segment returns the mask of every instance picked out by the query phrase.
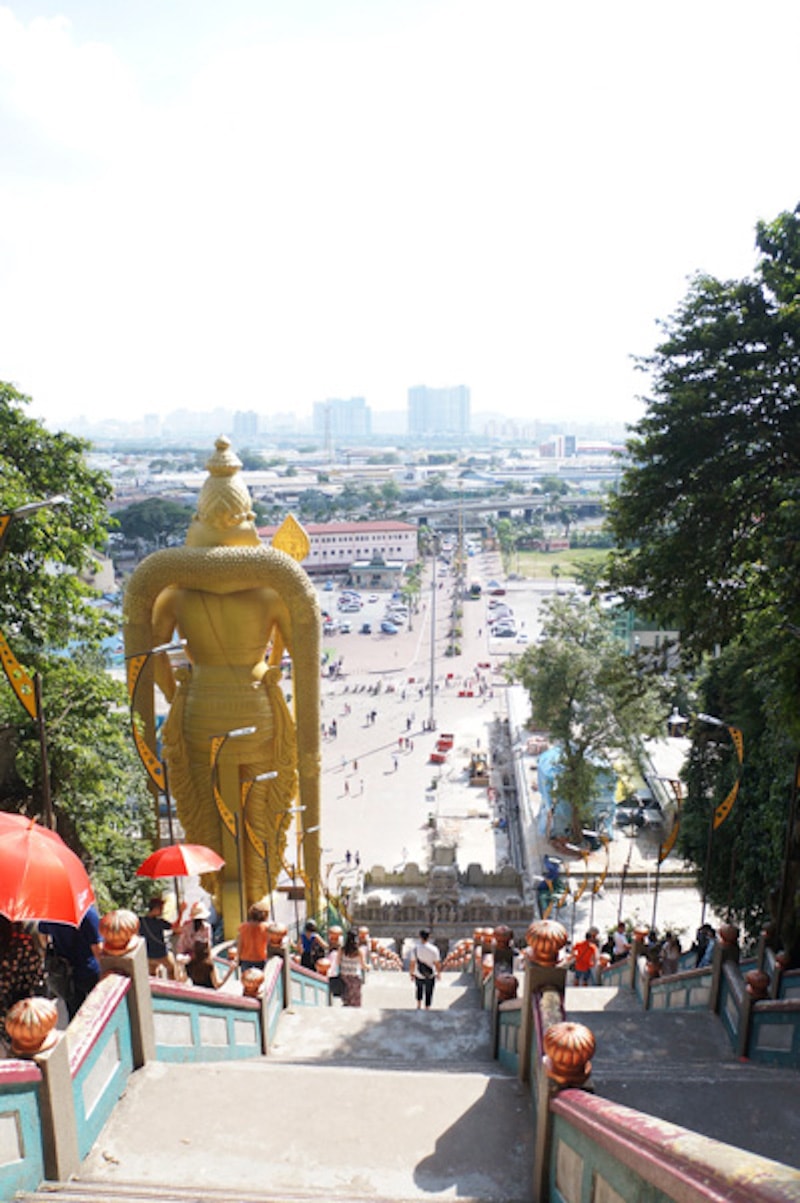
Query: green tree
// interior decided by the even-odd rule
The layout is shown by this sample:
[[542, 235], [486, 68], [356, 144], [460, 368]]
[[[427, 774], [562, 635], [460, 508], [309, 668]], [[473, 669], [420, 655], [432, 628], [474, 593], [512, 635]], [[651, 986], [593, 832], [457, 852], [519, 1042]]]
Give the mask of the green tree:
[[611, 587], [627, 592], [639, 610], [670, 619], [681, 629], [684, 646], [700, 654], [741, 635], [750, 613], [765, 606], [800, 628], [800, 545], [796, 537], [800, 500], [800, 312], [797, 295], [800, 272], [800, 221], [797, 210], [758, 227], [759, 262], [753, 279], [721, 281], [706, 275], [696, 276], [676, 313], [663, 324], [663, 342], [639, 365], [651, 374], [653, 395], [627, 446], [630, 463], [611, 502], [609, 520], [619, 548], [611, 560]]
[[[142, 904], [142, 882], [135, 877], [135, 869], [151, 849], [155, 826], [154, 806], [129, 734], [126, 689], [108, 675], [101, 654], [74, 648], [69, 658], [51, 656], [40, 659], [51, 789], [59, 834], [85, 863], [91, 875], [101, 909]], [[7, 786], [2, 804], [5, 809], [37, 810], [41, 782], [39, 729], [17, 702], [15, 710], [6, 691], [0, 711], [2, 720], [15, 728], [17, 780]]]
[[84, 455], [89, 445], [65, 433], [52, 434], [24, 411], [30, 400], [10, 385], [0, 382], [0, 512], [4, 512], [59, 494], [67, 496], [70, 505], [41, 511], [9, 524], [0, 573], [0, 628], [15, 648], [63, 647], [76, 636], [100, 638], [101, 633], [97, 613], [90, 603], [92, 593], [80, 575], [93, 567], [108, 541], [106, 501], [111, 497], [111, 483], [105, 474], [88, 467]]
[[384, 511], [396, 511], [401, 495], [401, 491], [397, 481], [393, 478], [389, 478], [380, 485], [379, 489], [383, 505]]
[[[702, 710], [729, 724], [723, 727], [696, 719], [691, 729], [693, 737], [685, 776], [687, 785], [678, 844], [678, 852], [697, 868], [698, 887], [707, 887], [708, 902], [755, 938], [774, 915], [792, 786], [794, 749], [790, 738], [772, 720], [780, 684], [754, 645], [740, 641], [725, 648], [709, 665], [702, 682]], [[789, 906], [781, 941], [792, 954], [794, 963], [800, 963], [797, 918], [794, 908]], [[710, 829], [714, 810], [728, 795], [739, 777], [739, 791], [729, 815], [716, 830]], [[738, 726], [743, 735], [743, 763], [740, 769], [729, 726]]]
[[596, 559], [587, 560], [573, 562], [570, 566], [574, 580], [588, 594], [596, 594], [603, 584], [606, 568], [604, 556]]
[[568, 600], [552, 598], [543, 604], [544, 619], [541, 638], [509, 666], [509, 676], [525, 685], [530, 697], [533, 719], [538, 727], [547, 729], [559, 749], [560, 770], [555, 785], [556, 796], [572, 808], [573, 836], [580, 843], [581, 832], [592, 820], [592, 802], [600, 773], [619, 760], [631, 768], [639, 768], [641, 738], [659, 733], [663, 727], [664, 701], [661, 683], [641, 672], [637, 659], [627, 654], [614, 636], [610, 620], [595, 607], [574, 596]]
[[413, 615], [418, 608], [422, 585], [422, 562], [410, 564], [406, 569], [401, 588], [401, 595], [408, 607], [409, 614], [408, 625], [409, 631], [413, 629]]
[[116, 512], [115, 517], [125, 538], [131, 540], [140, 539], [153, 546], [163, 545], [167, 539], [184, 536], [194, 513], [191, 507], [166, 498], [154, 497], [133, 503]]
[[498, 518], [495, 524], [495, 529], [498, 541], [504, 573], [508, 575], [511, 568], [513, 557], [516, 547], [517, 538], [514, 524], [510, 518]]
[[[53, 434], [24, 412], [29, 399], [7, 384], [0, 384], [0, 513], [58, 494], [67, 495], [69, 505], [12, 519], [0, 565], [0, 626], [20, 664], [41, 678], [53, 801], [59, 832], [89, 866], [101, 906], [137, 901], [136, 869], [153, 825], [153, 805], [143, 786], [143, 776], [127, 730], [127, 691], [106, 674], [101, 654], [102, 640], [119, 629], [117, 623], [98, 609], [96, 596], [82, 578], [106, 544], [110, 482], [105, 474], [89, 468], [84, 457], [88, 445], [64, 433]], [[0, 728], [4, 732], [0, 768], [0, 807], [42, 815], [43, 789], [38, 728], [20, 704], [3, 676], [0, 680]]]
[[[745, 753], [741, 804], [713, 837], [708, 900], [755, 932], [768, 907], [768, 880], [775, 881], [784, 840], [790, 783], [800, 742], [800, 715], [796, 703], [800, 678], [800, 474], [800, 288], [800, 208], [756, 227], [757, 264], [751, 278], [722, 281], [707, 275], [695, 276], [678, 311], [663, 323], [661, 344], [639, 364], [651, 377], [651, 396], [628, 444], [629, 465], [610, 501], [609, 524], [618, 545], [609, 565], [609, 583], [643, 616], [680, 629], [683, 656], [698, 673], [699, 708], [743, 730]], [[701, 882], [706, 878], [709, 790], [725, 792], [730, 754], [709, 755], [716, 737], [698, 726], [694, 731], [682, 841]], [[800, 965], [798, 908], [794, 899], [779, 939]], [[787, 864], [796, 864], [800, 849], [796, 848]]]
[[237, 453], [240, 460], [245, 471], [262, 471], [268, 469], [269, 463], [267, 459], [261, 452], [253, 450], [249, 448], [245, 448]]

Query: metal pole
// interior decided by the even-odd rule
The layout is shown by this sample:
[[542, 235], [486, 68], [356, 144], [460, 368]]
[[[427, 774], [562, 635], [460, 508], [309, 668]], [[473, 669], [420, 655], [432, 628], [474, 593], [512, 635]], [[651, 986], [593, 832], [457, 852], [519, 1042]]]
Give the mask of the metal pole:
[[[164, 794], [167, 813], [168, 835], [169, 845], [175, 844], [171, 797], [169, 788], [168, 769], [166, 761], [162, 759], [161, 764], [163, 773], [164, 785]], [[176, 903], [176, 908], [179, 914], [182, 900], [178, 877], [174, 877], [173, 881]], [[159, 827], [159, 844], [160, 842], [160, 815], [158, 819]]]
[[42, 796], [44, 824], [51, 830], [55, 829], [50, 784], [49, 761], [48, 757], [46, 727], [42, 698], [41, 679], [38, 672], [33, 676], [37, 718], [37, 727], [40, 750], [42, 785]]
[[299, 912], [296, 883], [296, 865], [292, 865], [292, 890], [295, 916], [296, 936], [296, 940], [300, 942], [300, 931]]
[[236, 850], [239, 900], [240, 917], [240, 921], [244, 923], [245, 917], [245, 906], [243, 872], [243, 859], [241, 841], [243, 829], [242, 817], [238, 814], [234, 814], [234, 819]]
[[656, 931], [656, 919], [660, 877], [662, 850], [662, 844], [660, 841], [659, 846], [655, 882], [651, 926], [651, 930]]
[[432, 576], [431, 593], [431, 634], [430, 657], [430, 689], [429, 712], [429, 724], [431, 732], [435, 730], [435, 651], [436, 629], [436, 572], [437, 550], [436, 537], [433, 536], [431, 544], [431, 554], [432, 558], [431, 569]]
[[714, 826], [714, 807], [712, 806], [710, 810], [704, 873], [700, 926], [702, 927], [705, 921], [710, 871], [710, 861], [712, 849]]

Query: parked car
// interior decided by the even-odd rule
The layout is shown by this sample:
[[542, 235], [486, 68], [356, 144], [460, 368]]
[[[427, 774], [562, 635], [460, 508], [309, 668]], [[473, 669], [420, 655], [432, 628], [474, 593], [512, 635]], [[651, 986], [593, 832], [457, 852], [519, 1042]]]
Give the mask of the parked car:
[[513, 610], [507, 606], [502, 606], [491, 613], [487, 620], [490, 624], [506, 618], [510, 618], [513, 614]]
[[517, 637], [517, 642], [520, 644], [528, 644], [528, 636], [526, 632], [520, 632]]
[[505, 638], [512, 638], [516, 633], [516, 629], [512, 627], [504, 627], [499, 629], [495, 629], [494, 633], [496, 637]]
[[360, 628], [360, 634], [372, 634], [372, 627], [370, 622], [363, 622]]
[[387, 620], [383, 620], [380, 626], [381, 632], [388, 634], [397, 634], [399, 629], [395, 624]]
[[347, 620], [343, 620], [339, 625], [339, 631], [341, 634], [350, 633], [351, 631], [351, 623]]
[[371, 593], [367, 599], [368, 603], [376, 603], [379, 599], [377, 593]]

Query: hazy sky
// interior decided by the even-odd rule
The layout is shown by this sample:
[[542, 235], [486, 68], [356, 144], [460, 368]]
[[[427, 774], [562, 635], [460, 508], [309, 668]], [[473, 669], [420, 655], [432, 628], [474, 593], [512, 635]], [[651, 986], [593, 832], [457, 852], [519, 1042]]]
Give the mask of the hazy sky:
[[408, 386], [468, 384], [475, 410], [498, 410], [520, 418], [635, 420], [645, 385], [629, 358], [653, 349], [657, 320], [672, 312], [696, 269], [727, 277], [748, 274], [754, 265], [754, 226], [800, 201], [797, 119], [797, 55], [800, 21], [798, 0], [570, 0], [15, 0], [0, 2], [0, 376], [35, 397], [35, 412], [58, 424], [78, 415], [128, 417], [179, 406], [304, 413], [324, 397], [362, 395], [375, 410], [404, 409]]

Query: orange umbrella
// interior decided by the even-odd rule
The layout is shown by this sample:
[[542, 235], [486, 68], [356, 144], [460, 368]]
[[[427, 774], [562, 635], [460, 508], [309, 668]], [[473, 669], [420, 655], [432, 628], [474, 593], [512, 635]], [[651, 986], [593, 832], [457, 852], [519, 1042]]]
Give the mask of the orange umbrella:
[[86, 869], [79, 858], [56, 833], [39, 825], [36, 820], [16, 813], [0, 812], [0, 912], [12, 921], [33, 921], [46, 920], [78, 926], [95, 898]]
[[203, 845], [189, 844], [174, 844], [159, 849], [146, 858], [136, 871], [136, 875], [153, 878], [191, 876], [209, 872], [217, 872], [224, 864], [225, 860], [213, 850]]

